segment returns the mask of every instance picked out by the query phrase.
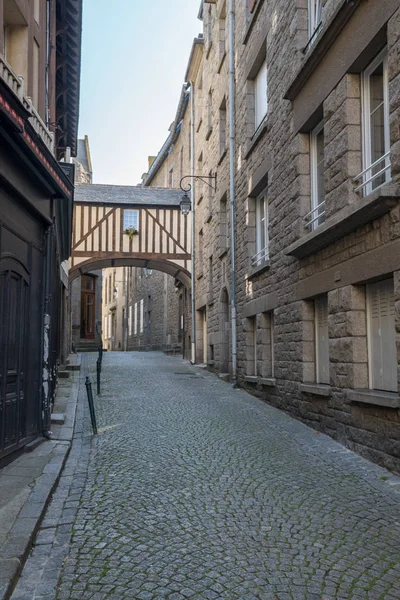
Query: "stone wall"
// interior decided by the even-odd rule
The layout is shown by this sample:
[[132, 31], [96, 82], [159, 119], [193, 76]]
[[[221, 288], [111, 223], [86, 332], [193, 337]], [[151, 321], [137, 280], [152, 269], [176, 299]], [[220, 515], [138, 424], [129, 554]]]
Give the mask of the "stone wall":
[[[371, 338], [366, 297], [368, 284], [389, 278], [393, 282], [394, 300], [389, 299], [389, 311], [395, 311], [395, 321], [398, 365], [400, 356], [400, 125], [400, 10], [396, 1], [388, 0], [378, 4], [328, 0], [323, 3], [322, 24], [312, 39], [308, 40], [308, 3], [303, 0], [258, 0], [251, 14], [240, 0], [235, 1], [235, 62], [236, 66], [235, 129], [235, 213], [237, 313], [237, 377], [240, 385], [369, 458], [400, 472], [399, 389], [380, 391], [371, 384]], [[231, 289], [229, 155], [224, 149], [229, 141], [229, 109], [227, 45], [225, 23], [226, 3], [203, 3], [204, 43], [202, 59], [194, 80], [195, 140], [195, 164], [197, 173], [218, 175], [216, 193], [200, 182], [195, 189], [195, 296], [196, 300], [197, 362], [208, 361], [209, 367], [221, 372], [232, 370], [230, 320], [229, 302]], [[356, 190], [360, 182], [353, 179], [362, 171], [365, 134], [363, 115], [362, 72], [387, 45], [391, 181], [368, 194]], [[313, 230], [307, 216], [311, 209], [311, 159], [310, 134], [321, 120], [324, 128], [323, 165], [326, 220]], [[327, 299], [327, 320], [329, 383], [318, 383], [319, 351], [315, 307], [320, 295]], [[257, 197], [265, 189], [268, 203], [268, 258], [254, 261], [257, 245]], [[255, 132], [255, 78], [264, 59], [268, 69], [268, 112]], [[178, 145], [172, 149], [157, 183], [164, 186], [169, 165], [177, 159]], [[187, 114], [181, 132], [183, 143], [190, 143]]]

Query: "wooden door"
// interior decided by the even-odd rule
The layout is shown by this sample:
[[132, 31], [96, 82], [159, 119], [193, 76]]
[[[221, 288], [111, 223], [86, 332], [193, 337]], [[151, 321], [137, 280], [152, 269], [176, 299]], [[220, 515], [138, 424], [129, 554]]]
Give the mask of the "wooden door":
[[95, 327], [96, 299], [95, 288], [96, 278], [93, 276], [82, 276], [81, 297], [81, 339], [94, 339], [95, 335]]
[[26, 389], [26, 352], [28, 332], [27, 320], [29, 285], [29, 277], [23, 266], [16, 260], [10, 258], [0, 261], [0, 456], [7, 454], [17, 448], [19, 444], [26, 436], [26, 414], [25, 405]]

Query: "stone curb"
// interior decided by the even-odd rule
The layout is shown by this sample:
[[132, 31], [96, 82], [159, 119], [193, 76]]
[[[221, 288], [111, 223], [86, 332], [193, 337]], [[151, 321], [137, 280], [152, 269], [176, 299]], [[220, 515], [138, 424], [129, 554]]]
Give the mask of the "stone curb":
[[0, 549], [0, 600], [5, 600], [9, 599], [21, 573], [23, 566], [26, 561], [52, 495], [56, 488], [71, 447], [70, 442], [57, 442], [53, 450], [60, 449], [51, 459], [44, 468], [41, 476], [36, 479], [34, 486], [28, 498], [20, 512], [5, 542]]

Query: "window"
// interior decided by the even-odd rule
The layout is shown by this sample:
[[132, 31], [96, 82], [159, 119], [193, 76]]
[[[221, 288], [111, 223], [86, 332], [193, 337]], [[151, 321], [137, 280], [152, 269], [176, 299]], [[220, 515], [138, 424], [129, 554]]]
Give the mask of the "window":
[[204, 261], [204, 241], [203, 230], [200, 230], [198, 237], [198, 257], [199, 271], [199, 275], [203, 275]]
[[112, 338], [112, 316], [110, 313], [108, 316], [108, 339]]
[[247, 318], [247, 367], [246, 371], [247, 375], [252, 377], [257, 376], [257, 321], [256, 317]]
[[256, 76], [254, 80], [254, 92], [255, 114], [255, 129], [256, 131], [264, 119], [267, 113], [268, 108], [267, 89], [267, 66], [266, 61], [264, 61]]
[[138, 305], [137, 301], [134, 306], [134, 334], [136, 337], [137, 333], [138, 315]]
[[225, 97], [219, 109], [219, 143], [220, 157], [224, 154], [226, 150], [226, 146], [227, 138], [226, 140], [227, 123], [226, 100]]
[[40, 53], [40, 49], [38, 44], [35, 39], [33, 42], [33, 65], [32, 88], [32, 98], [33, 104], [38, 111], [39, 108], [39, 83]]
[[212, 130], [212, 94], [211, 89], [208, 94], [207, 109], [207, 124], [208, 130], [206, 135], [206, 139], [208, 140], [211, 134]]
[[265, 378], [274, 378], [274, 317], [273, 312], [265, 312], [260, 315], [260, 335], [259, 344], [261, 356], [261, 363], [259, 367], [259, 375]]
[[260, 265], [264, 261], [269, 260], [269, 248], [268, 225], [268, 204], [267, 193], [265, 189], [256, 199], [256, 253], [252, 259], [252, 266]]
[[318, 29], [321, 23], [322, 11], [322, 0], [309, 0], [308, 17], [308, 22], [309, 38], [311, 39], [314, 35]]
[[129, 332], [129, 336], [132, 336], [132, 305], [130, 305], [129, 308], [128, 325]]
[[173, 188], [174, 186], [174, 172], [172, 167], [169, 172], [168, 179], [168, 186], [169, 188]]
[[311, 210], [306, 217], [307, 222], [305, 227], [310, 227], [314, 230], [325, 221], [325, 197], [324, 174], [324, 134], [323, 121], [310, 133], [310, 166], [311, 200]]
[[144, 317], [144, 302], [143, 298], [140, 302], [140, 333], [143, 333]]
[[330, 384], [329, 373], [329, 345], [328, 322], [328, 299], [326, 294], [315, 299], [314, 303], [315, 311], [315, 342], [316, 346], [315, 350], [316, 354], [316, 382], [323, 384]]
[[225, 194], [220, 201], [220, 213], [219, 217], [220, 221], [220, 250], [223, 251], [227, 249], [228, 243], [228, 206], [227, 197]]
[[226, 1], [225, 1], [219, 16], [219, 58], [221, 62], [224, 58], [226, 54], [226, 28], [227, 24], [226, 15]]
[[366, 195], [387, 182], [391, 180], [390, 162], [389, 106], [387, 50], [385, 48], [362, 74], [362, 104], [363, 126], [363, 164], [364, 170], [361, 174], [363, 181], [357, 190], [363, 188]]
[[367, 310], [370, 388], [379, 390], [392, 391], [397, 391], [398, 387], [397, 378], [397, 362], [395, 320], [395, 307], [393, 278], [367, 285]]
[[107, 339], [108, 339], [108, 320], [107, 315], [104, 319], [104, 338]]
[[124, 231], [125, 229], [134, 228], [137, 232], [139, 229], [139, 211], [135, 210], [124, 210]]

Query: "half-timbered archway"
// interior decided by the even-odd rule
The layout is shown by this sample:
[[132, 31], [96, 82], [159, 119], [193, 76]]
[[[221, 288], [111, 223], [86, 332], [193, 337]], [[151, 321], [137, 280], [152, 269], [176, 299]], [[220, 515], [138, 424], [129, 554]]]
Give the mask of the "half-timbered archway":
[[73, 229], [72, 252], [70, 270], [70, 281], [89, 271], [113, 266], [135, 266], [159, 270], [169, 274], [189, 288], [191, 273], [191, 233], [190, 220], [180, 213], [181, 190], [90, 184], [76, 186]]

